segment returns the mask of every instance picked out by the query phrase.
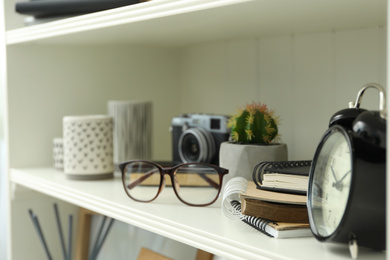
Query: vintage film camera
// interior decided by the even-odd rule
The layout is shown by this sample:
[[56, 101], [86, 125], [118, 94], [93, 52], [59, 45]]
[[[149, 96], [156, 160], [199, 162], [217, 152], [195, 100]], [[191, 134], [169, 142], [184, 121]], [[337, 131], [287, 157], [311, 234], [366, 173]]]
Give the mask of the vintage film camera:
[[219, 149], [222, 142], [228, 141], [229, 137], [230, 131], [227, 127], [228, 116], [222, 115], [200, 114], [185, 114], [173, 118], [171, 125], [173, 152], [173, 162], [177, 163], [180, 162], [198, 162], [209, 163], [218, 165], [219, 159]]

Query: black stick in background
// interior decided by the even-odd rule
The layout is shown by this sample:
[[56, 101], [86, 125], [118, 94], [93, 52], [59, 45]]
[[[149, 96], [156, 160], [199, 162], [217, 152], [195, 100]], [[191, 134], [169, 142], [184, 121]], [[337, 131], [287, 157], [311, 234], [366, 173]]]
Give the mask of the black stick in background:
[[69, 215], [68, 228], [68, 249], [67, 256], [66, 260], [71, 260], [72, 252], [72, 241], [73, 231], [72, 233], [73, 227], [73, 216], [71, 215]]
[[39, 224], [38, 218], [37, 217], [30, 208], [28, 211], [29, 213], [35, 228], [37, 232], [39, 237], [42, 244], [47, 257], [50, 260], [52, 260], [52, 258], [45, 240], [43, 233]]
[[95, 260], [97, 256], [104, 243], [105, 240], [113, 223], [114, 219], [111, 218], [107, 228], [106, 229], [102, 239], [101, 240], [99, 244], [98, 244], [94, 254], [94, 256]]
[[104, 227], [105, 222], [107, 218], [107, 216], [104, 216], [98, 232], [94, 245], [92, 249], [92, 251], [90, 255], [89, 260], [95, 260], [96, 256], [95, 257], [95, 252], [99, 241], [100, 239], [101, 234]]
[[56, 203], [55, 202], [54, 206], [56, 221], [59, 235], [61, 243], [63, 254], [65, 260], [67, 259], [66, 247], [65, 246], [64, 238], [60, 220], [58, 208]]
[[113, 223], [114, 219], [111, 218], [109, 223], [108, 226], [104, 232], [103, 237], [102, 234], [103, 230], [107, 217], [108, 216], [104, 216], [95, 242], [90, 255], [89, 260], [95, 260], [99, 252], [103, 245], [106, 238]]

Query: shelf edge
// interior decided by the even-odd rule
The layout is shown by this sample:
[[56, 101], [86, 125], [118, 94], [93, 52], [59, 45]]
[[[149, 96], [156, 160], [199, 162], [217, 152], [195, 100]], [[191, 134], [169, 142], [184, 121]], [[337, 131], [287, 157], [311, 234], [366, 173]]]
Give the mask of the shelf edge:
[[164, 1], [152, 1], [118, 8], [74, 17], [52, 22], [11, 30], [6, 33], [6, 44], [9, 45], [32, 42], [54, 37], [68, 35], [93, 30], [135, 23], [145, 21], [192, 12], [198, 11], [236, 4], [240, 4], [253, 1], [253, 0], [196, 0], [178, 1], [166, 0]]
[[105, 202], [87, 194], [80, 194], [71, 189], [67, 189], [59, 184], [50, 181], [46, 181], [41, 178], [37, 178], [30, 174], [26, 174], [21, 170], [11, 169], [10, 178], [11, 182], [44, 194], [93, 211], [149, 231], [209, 252], [224, 257], [238, 259], [277, 259], [278, 257], [268, 252], [258, 249], [254, 251], [246, 245], [238, 242], [234, 244], [229, 240], [222, 237], [200, 232], [189, 227], [175, 224], [171, 225], [169, 220], [164, 219], [133, 209], [131, 211], [113, 203]]

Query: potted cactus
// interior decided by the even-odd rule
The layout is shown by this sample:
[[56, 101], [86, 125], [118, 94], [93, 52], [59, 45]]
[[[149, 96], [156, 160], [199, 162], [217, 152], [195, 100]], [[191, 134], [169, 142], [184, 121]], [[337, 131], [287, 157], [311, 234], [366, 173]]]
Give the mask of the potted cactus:
[[278, 126], [277, 128], [278, 121], [278, 117], [275, 117], [273, 111], [268, 109], [268, 108], [265, 104], [257, 103], [253, 103], [251, 104], [247, 104], [243, 109], [239, 109], [238, 113], [229, 119], [228, 126], [231, 130], [231, 138], [233, 142], [245, 144], [269, 144], [275, 140], [275, 142], [279, 142]]
[[265, 104], [253, 102], [238, 110], [238, 112], [230, 118], [228, 125], [231, 130], [230, 138], [229, 142], [225, 142], [221, 144], [220, 153], [220, 165], [225, 168], [229, 169], [229, 179], [236, 176], [240, 176], [250, 180], [252, 179], [252, 171], [256, 164], [262, 161], [283, 161], [287, 160], [287, 145], [280, 142], [280, 135], [278, 131], [278, 125], [279, 117], [275, 116], [274, 111], [269, 109]]

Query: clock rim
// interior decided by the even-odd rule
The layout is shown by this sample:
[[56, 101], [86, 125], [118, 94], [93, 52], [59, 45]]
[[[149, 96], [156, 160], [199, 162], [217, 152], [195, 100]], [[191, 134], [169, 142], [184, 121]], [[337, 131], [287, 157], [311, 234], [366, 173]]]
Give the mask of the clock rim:
[[[307, 196], [307, 203], [309, 222], [311, 230], [313, 234], [318, 240], [323, 241], [330, 240], [338, 234], [344, 223], [347, 218], [346, 213], [348, 212], [351, 205], [351, 195], [353, 192], [354, 186], [353, 184], [354, 180], [355, 158], [355, 150], [353, 145], [352, 138], [348, 130], [343, 127], [339, 125], [334, 125], [329, 127], [322, 137], [316, 149], [316, 151], [312, 161], [312, 164], [309, 175], [309, 180]], [[317, 159], [324, 145], [329, 138], [336, 132], [340, 132], [345, 138], [350, 149], [351, 155], [351, 179], [347, 202], [345, 206], [343, 214], [337, 226], [331, 234], [325, 236], [320, 234], [319, 233], [314, 220], [312, 210], [312, 189], [314, 178], [314, 170], [317, 163]]]

